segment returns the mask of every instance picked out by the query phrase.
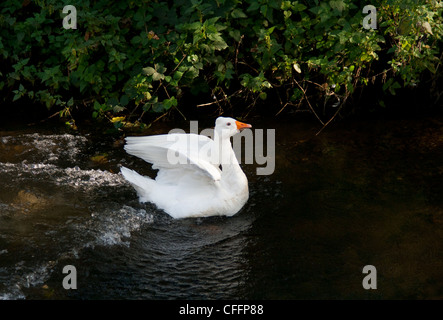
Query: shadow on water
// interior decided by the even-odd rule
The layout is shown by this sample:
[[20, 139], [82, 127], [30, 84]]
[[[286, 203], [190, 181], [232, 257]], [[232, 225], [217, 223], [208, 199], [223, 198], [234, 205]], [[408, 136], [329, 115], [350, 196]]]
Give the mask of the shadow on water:
[[[422, 119], [415, 121], [410, 120], [361, 122], [330, 128], [317, 137], [312, 125], [304, 123], [257, 123], [254, 128], [276, 128], [276, 170], [272, 176], [256, 176], [256, 165], [242, 165], [250, 181], [250, 200], [240, 213], [230, 218], [221, 217], [175, 220], [150, 204], [139, 204], [133, 190], [118, 173], [121, 164], [151, 175], [156, 174], [142, 161], [126, 155], [113, 141], [92, 136], [29, 130], [0, 132], [0, 298], [9, 299], [358, 299], [443, 298], [443, 277], [440, 272], [443, 262], [443, 119]], [[77, 270], [77, 290], [65, 290], [62, 286], [64, 265], [74, 265]], [[364, 265], [374, 265], [377, 270], [377, 290], [365, 290], [362, 286]]]

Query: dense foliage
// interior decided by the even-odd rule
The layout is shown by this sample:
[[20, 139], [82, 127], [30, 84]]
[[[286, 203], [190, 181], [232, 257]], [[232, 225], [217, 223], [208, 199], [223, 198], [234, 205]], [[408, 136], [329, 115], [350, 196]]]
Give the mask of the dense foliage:
[[[377, 29], [365, 29], [362, 22], [367, 15], [361, 11], [368, 1], [333, 0], [329, 1], [305, 0], [293, 1], [271, 0], [179, 0], [175, 1], [35, 0], [4, 0], [0, 5], [0, 38], [1, 76], [0, 87], [3, 105], [25, 98], [53, 108], [63, 116], [70, 117], [74, 110], [88, 110], [92, 117], [106, 117], [118, 127], [142, 120], [146, 112], [163, 114], [175, 110], [179, 115], [183, 110], [180, 101], [193, 94], [199, 98], [190, 108], [199, 103], [201, 108], [233, 109], [242, 114], [248, 113], [258, 101], [265, 101], [276, 113], [290, 108], [310, 110], [323, 123], [332, 118], [355, 92], [376, 83], [388, 94], [395, 94], [398, 88], [419, 86], [425, 78], [426, 84], [437, 97], [440, 93], [437, 84], [442, 75], [443, 2], [434, 0], [382, 0], [372, 4], [377, 8]], [[66, 29], [62, 27], [64, 5], [74, 5], [77, 10], [77, 29]]]

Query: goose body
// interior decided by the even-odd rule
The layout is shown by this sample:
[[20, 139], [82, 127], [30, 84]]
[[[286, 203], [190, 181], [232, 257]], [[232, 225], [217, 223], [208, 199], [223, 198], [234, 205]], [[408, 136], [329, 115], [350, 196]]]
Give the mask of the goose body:
[[252, 126], [239, 122], [232, 118], [218, 117], [214, 131], [214, 140], [202, 135], [177, 133], [140, 137], [126, 137], [125, 150], [129, 153], [153, 164], [153, 169], [159, 170], [155, 179], [141, 175], [134, 171], [125, 167], [121, 167], [121, 172], [125, 179], [136, 189], [140, 202], [151, 202], [174, 218], [203, 217], [220, 215], [231, 216], [235, 214], [242, 208], [249, 198], [248, 183], [247, 179], [239, 164], [231, 145], [230, 138], [241, 130]]

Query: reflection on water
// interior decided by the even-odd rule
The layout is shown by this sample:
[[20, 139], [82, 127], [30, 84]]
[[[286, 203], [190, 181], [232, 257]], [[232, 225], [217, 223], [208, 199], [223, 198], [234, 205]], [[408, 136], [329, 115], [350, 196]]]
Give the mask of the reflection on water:
[[[443, 120], [425, 119], [417, 121], [368, 122], [327, 129], [318, 137], [312, 125], [299, 123], [255, 123], [255, 127], [276, 129], [276, 170], [272, 176], [255, 176], [255, 165], [243, 165], [250, 182], [250, 200], [242, 211], [233, 217], [174, 220], [150, 204], [139, 204], [135, 193], [118, 172], [121, 164], [151, 175], [155, 174], [144, 162], [129, 156], [109, 138], [48, 132], [44, 130], [0, 132], [0, 299], [229, 299], [246, 298], [269, 299], [359, 299], [443, 298], [443, 198]], [[77, 266], [78, 290], [64, 290], [62, 268], [69, 264]], [[378, 290], [364, 290], [362, 268], [370, 264], [377, 268]]]

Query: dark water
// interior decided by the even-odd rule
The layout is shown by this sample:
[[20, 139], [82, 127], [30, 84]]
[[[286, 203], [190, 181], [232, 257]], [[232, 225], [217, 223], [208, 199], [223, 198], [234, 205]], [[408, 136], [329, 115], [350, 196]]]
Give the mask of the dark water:
[[[111, 138], [93, 134], [76, 134], [45, 128], [0, 131], [0, 299], [334, 299], [420, 299], [443, 298], [443, 120], [435, 119], [359, 122], [332, 127], [315, 137], [318, 127], [311, 124], [280, 122], [252, 123], [257, 128], [276, 128], [276, 167], [273, 176], [256, 176], [256, 165], [242, 165], [250, 184], [250, 199], [244, 209], [233, 217], [175, 220], [153, 206], [139, 203], [135, 193], [118, 172], [121, 164], [151, 175], [155, 173], [142, 161], [125, 154], [121, 144]], [[365, 290], [362, 285], [364, 265], [374, 265], [377, 271], [377, 290]], [[77, 268], [77, 290], [65, 290], [62, 285], [66, 264]], [[158, 128], [165, 134], [171, 128]]]

